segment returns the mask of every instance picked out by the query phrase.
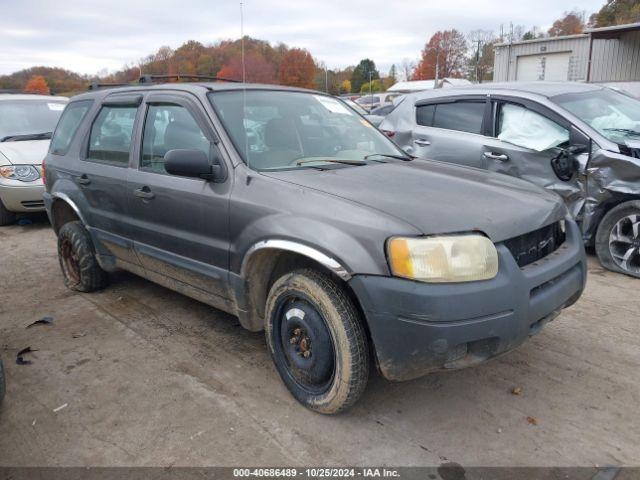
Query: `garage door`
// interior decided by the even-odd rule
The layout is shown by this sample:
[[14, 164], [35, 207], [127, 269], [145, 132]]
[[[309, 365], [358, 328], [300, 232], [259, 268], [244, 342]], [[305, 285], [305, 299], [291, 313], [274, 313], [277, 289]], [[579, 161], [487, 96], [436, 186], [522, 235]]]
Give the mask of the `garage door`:
[[517, 58], [516, 79], [519, 81], [533, 81], [537, 80], [558, 81], [564, 81], [568, 80], [569, 67], [571, 56], [571, 52], [521, 56]]

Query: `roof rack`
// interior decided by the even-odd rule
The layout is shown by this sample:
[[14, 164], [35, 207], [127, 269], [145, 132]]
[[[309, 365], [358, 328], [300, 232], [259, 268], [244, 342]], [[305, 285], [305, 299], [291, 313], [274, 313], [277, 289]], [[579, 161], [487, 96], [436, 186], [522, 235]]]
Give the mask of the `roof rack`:
[[20, 94], [25, 93], [20, 89], [0, 89], [0, 94]]
[[131, 84], [125, 83], [107, 83], [93, 82], [89, 85], [88, 90], [90, 91], [109, 88], [115, 88], [125, 86], [131, 86]]
[[208, 80], [229, 82], [236, 83], [242, 83], [238, 80], [221, 77], [204, 75], [186, 74], [180, 74], [158, 75], [147, 75], [149, 74], [140, 76], [139, 81], [140, 84], [153, 83], [170, 79], [183, 80], [191, 79], [194, 80]]

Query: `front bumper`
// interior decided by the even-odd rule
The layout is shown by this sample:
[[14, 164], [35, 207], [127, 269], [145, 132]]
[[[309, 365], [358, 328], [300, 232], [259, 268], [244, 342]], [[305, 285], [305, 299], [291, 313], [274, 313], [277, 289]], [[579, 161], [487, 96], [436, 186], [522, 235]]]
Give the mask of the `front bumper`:
[[507, 248], [501, 244], [497, 244], [500, 266], [498, 275], [492, 280], [454, 284], [430, 284], [391, 277], [356, 275], [349, 282], [361, 303], [368, 323], [380, 370], [385, 378], [398, 381], [416, 378], [435, 370], [460, 368], [477, 364], [512, 349], [540, 330], [543, 325], [557, 316], [562, 309], [572, 304], [581, 296], [586, 280], [586, 261], [581, 234], [575, 222], [567, 220], [567, 238], [558, 250], [533, 264], [520, 268]]
[[43, 195], [45, 188], [41, 180], [37, 180], [29, 183], [24, 183], [17, 181], [6, 181], [0, 182], [0, 200], [7, 210], [14, 212], [33, 212], [45, 210]]

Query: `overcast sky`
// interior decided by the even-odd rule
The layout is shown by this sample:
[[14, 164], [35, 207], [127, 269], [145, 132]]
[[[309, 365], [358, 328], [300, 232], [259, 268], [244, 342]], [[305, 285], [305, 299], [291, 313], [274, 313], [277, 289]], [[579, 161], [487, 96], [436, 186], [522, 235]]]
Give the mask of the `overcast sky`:
[[[599, 9], [605, 0], [438, 0], [348, 0], [244, 0], [245, 34], [275, 43], [281, 41], [289, 45], [307, 48], [319, 60], [331, 67], [345, 67], [367, 57], [372, 58], [385, 73], [392, 63], [400, 63], [403, 58], [417, 59], [428, 38], [437, 30], [455, 28], [465, 32], [478, 29], [499, 31], [501, 23], [508, 29], [509, 22], [546, 29], [566, 10], [571, 10], [577, 5], [588, 14]], [[191, 38], [205, 44], [240, 36], [240, 9], [238, 1], [203, 0], [184, 0], [172, 2], [167, 0], [84, 0], [0, 0], [0, 75], [36, 65], [58, 66], [82, 73], [93, 74], [103, 69], [116, 70], [153, 52], [163, 45], [177, 47]]]

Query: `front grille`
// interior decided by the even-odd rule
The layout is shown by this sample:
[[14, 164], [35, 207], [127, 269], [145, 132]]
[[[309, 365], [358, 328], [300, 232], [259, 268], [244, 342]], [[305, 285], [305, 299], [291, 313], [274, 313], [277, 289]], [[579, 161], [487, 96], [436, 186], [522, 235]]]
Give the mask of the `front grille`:
[[523, 267], [532, 263], [554, 252], [565, 240], [565, 233], [560, 221], [526, 234], [506, 240], [504, 243], [511, 253], [516, 261], [519, 267]]

